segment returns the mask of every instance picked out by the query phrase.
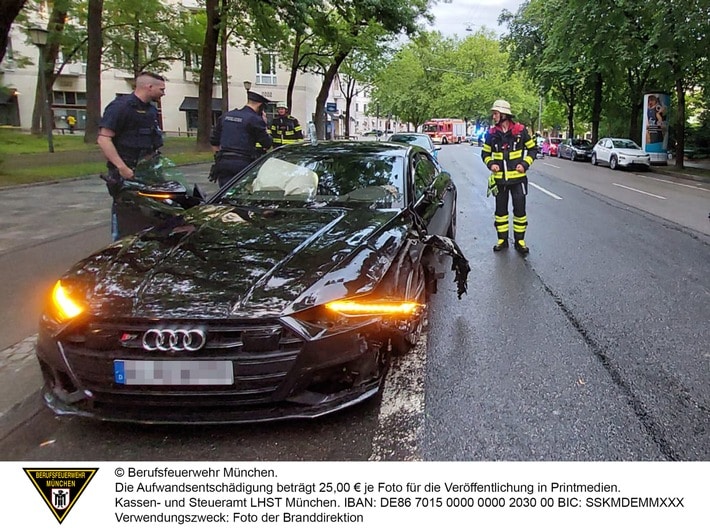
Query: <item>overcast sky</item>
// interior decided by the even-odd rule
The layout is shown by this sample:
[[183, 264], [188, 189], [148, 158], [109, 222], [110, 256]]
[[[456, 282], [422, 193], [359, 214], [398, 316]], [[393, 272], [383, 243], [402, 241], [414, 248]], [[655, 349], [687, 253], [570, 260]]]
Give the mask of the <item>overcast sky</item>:
[[450, 4], [440, 2], [432, 8], [432, 12], [437, 19], [431, 29], [439, 31], [446, 36], [458, 35], [462, 39], [468, 35], [467, 28], [471, 27], [473, 32], [478, 28], [484, 26], [498, 34], [504, 33], [505, 27], [497, 25], [497, 19], [503, 8], [515, 13], [524, 0], [453, 0]]

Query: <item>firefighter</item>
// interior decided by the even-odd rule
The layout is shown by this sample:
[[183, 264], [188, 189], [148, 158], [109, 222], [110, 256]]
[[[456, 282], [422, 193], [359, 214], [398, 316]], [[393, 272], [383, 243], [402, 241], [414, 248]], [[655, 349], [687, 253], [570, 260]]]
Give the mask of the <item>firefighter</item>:
[[283, 145], [294, 144], [302, 141], [304, 137], [301, 126], [296, 118], [288, 114], [288, 108], [286, 102], [280, 101], [276, 105], [277, 112], [277, 116], [273, 118], [269, 126], [269, 132], [273, 140], [273, 147], [275, 148]]
[[531, 137], [523, 124], [515, 122], [508, 102], [504, 100], [496, 100], [491, 108], [493, 125], [486, 133], [481, 153], [483, 161], [491, 172], [489, 179], [488, 193], [495, 196], [495, 209], [494, 224], [499, 239], [492, 249], [496, 252], [509, 247], [509, 215], [508, 208], [509, 196], [512, 197], [513, 211], [513, 232], [515, 250], [524, 255], [530, 252], [524, 239], [527, 226], [526, 199], [528, 184], [526, 172], [535, 159], [538, 151], [536, 140]]

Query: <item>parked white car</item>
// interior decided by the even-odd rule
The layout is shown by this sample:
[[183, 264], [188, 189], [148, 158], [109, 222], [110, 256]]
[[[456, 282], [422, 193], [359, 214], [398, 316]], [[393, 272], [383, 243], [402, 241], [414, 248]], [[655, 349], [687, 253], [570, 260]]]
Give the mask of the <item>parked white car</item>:
[[600, 163], [607, 164], [613, 170], [623, 167], [639, 166], [649, 169], [651, 163], [649, 154], [641, 149], [633, 140], [622, 138], [602, 138], [597, 142], [592, 151], [591, 162], [594, 166]]

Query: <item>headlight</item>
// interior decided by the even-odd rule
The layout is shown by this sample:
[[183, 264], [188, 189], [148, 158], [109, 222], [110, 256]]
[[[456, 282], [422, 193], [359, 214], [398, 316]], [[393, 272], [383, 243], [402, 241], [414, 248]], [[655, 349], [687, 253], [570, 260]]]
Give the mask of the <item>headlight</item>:
[[67, 288], [62, 285], [61, 281], [57, 281], [52, 289], [51, 298], [51, 308], [53, 316], [60, 322], [68, 321], [78, 316], [85, 311], [84, 306], [70, 292]]
[[370, 316], [374, 315], [385, 316], [401, 316], [406, 317], [416, 314], [422, 306], [420, 303], [409, 301], [370, 301], [348, 300], [337, 300], [328, 303], [325, 305], [327, 309], [348, 316]]

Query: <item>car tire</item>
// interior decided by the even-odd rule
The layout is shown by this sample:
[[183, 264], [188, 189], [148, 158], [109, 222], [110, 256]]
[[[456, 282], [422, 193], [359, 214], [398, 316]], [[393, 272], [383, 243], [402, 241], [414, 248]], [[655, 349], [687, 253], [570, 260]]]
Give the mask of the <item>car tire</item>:
[[577, 161], [576, 160], [576, 153], [574, 152], [572, 152], [570, 156], [570, 160], [573, 162]]
[[596, 153], [592, 153], [590, 161], [592, 165], [596, 166], [597, 164], [597, 158]]
[[416, 264], [411, 263], [411, 259], [407, 258], [407, 265], [403, 265], [403, 269], [405, 277], [399, 284], [398, 292], [404, 295], [405, 299], [409, 301], [416, 301], [423, 305], [423, 310], [416, 320], [412, 321], [409, 331], [401, 335], [391, 337], [391, 344], [394, 356], [400, 356], [406, 354], [413, 346], [417, 344], [428, 323], [428, 311], [427, 307], [429, 290], [426, 274], [426, 270], [421, 260]]
[[610, 169], [615, 170], [616, 170], [619, 168], [618, 161], [617, 157], [614, 155], [612, 155], [609, 162]]

